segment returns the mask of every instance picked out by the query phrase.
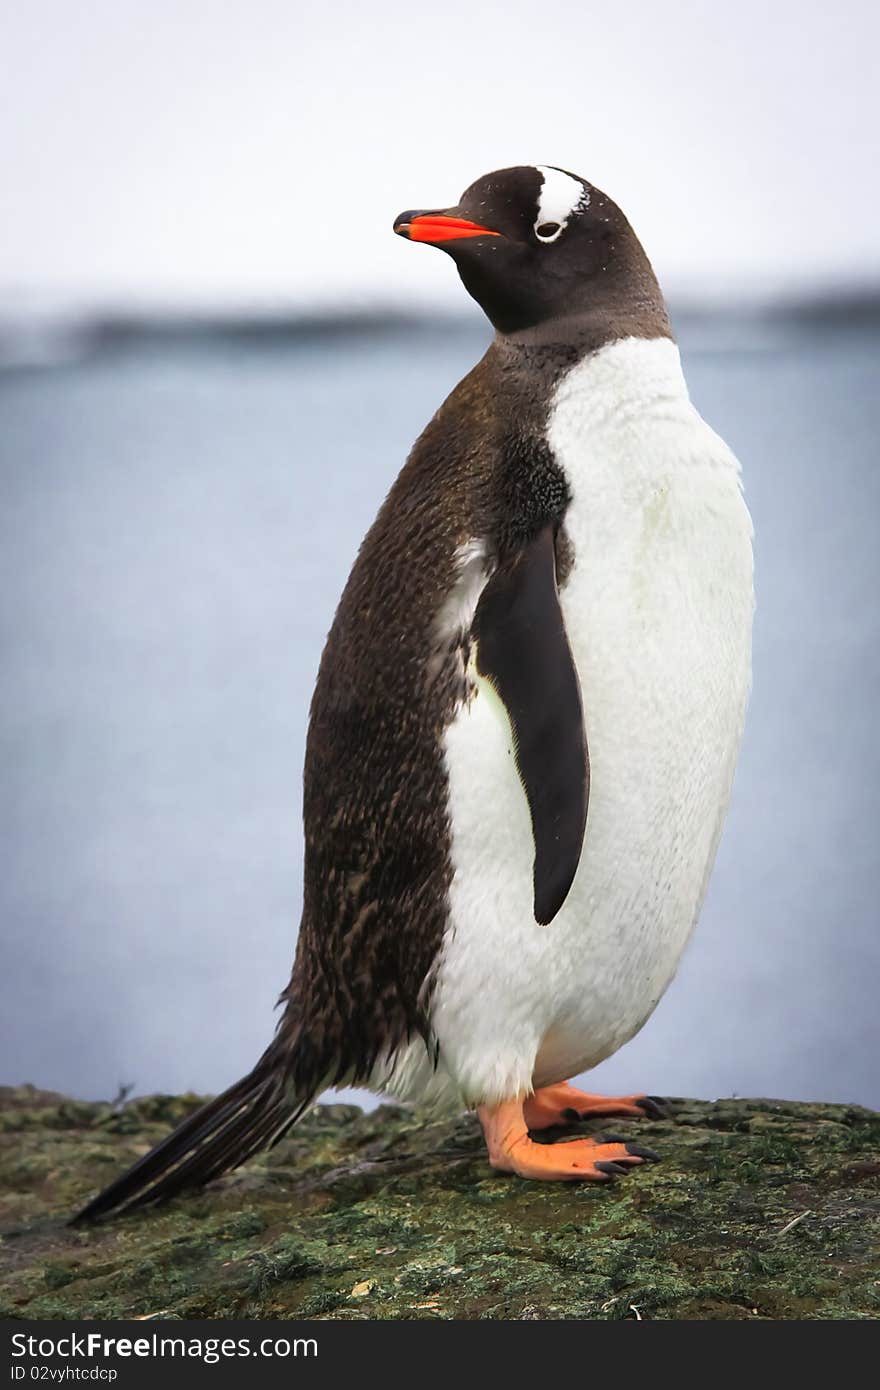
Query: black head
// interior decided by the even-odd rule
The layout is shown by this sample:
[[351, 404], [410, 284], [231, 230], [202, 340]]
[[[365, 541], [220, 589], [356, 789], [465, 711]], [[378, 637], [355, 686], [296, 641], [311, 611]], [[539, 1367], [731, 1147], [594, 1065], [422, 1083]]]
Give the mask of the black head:
[[644, 310], [659, 320], [657, 332], [669, 332], [662, 297], [646, 255], [622, 212], [611, 199], [582, 178], [550, 166], [519, 166], [487, 174], [468, 187], [456, 207], [439, 210], [402, 212], [394, 222], [394, 231], [411, 240], [437, 245], [453, 257], [464, 285], [500, 332], [507, 334], [614, 306], [617, 311], [637, 315]]

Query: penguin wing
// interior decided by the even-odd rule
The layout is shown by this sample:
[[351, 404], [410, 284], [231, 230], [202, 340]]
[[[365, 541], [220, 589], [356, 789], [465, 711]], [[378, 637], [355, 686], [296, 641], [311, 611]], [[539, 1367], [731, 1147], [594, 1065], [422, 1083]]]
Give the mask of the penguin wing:
[[549, 924], [563, 905], [574, 878], [582, 851], [589, 796], [589, 762], [579, 681], [561, 612], [556, 577], [555, 528], [551, 523], [494, 574], [482, 592], [473, 621], [477, 672], [491, 684], [505, 707], [512, 728], [516, 763], [530, 809], [535, 847], [534, 874], [534, 914], [538, 924]]

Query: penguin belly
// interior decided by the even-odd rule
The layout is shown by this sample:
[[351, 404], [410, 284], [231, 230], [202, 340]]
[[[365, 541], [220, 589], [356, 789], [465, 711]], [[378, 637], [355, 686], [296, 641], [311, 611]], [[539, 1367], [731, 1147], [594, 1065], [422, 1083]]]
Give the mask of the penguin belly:
[[751, 526], [734, 457], [690, 405], [673, 343], [631, 340], [613, 345], [571, 370], [558, 389], [547, 433], [573, 496], [564, 522], [575, 560], [559, 596], [583, 697], [592, 778], [586, 832], [579, 869], [563, 907], [547, 927], [535, 923], [532, 876], [534, 849], [528, 806], [516, 771], [509, 722], [493, 691], [477, 682], [445, 736], [452, 866], [448, 925], [432, 998], [431, 1019], [441, 1059], [433, 1075], [414, 1057], [397, 1059], [398, 1093], [454, 1096], [468, 1104], [493, 1104], [588, 1069], [613, 1053], [644, 1024], [674, 975], [700, 909], [728, 802], [750, 683], [752, 592]]

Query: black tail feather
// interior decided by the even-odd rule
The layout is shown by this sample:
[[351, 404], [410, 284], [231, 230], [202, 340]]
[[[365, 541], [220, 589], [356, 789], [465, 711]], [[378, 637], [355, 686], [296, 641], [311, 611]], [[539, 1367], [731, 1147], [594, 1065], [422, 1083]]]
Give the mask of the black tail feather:
[[245, 1161], [261, 1148], [277, 1141], [308, 1107], [313, 1097], [297, 1098], [290, 1094], [283, 1071], [260, 1064], [250, 1073], [182, 1122], [173, 1132], [100, 1193], [72, 1218], [72, 1224], [97, 1220], [118, 1210], [128, 1212], [142, 1206], [164, 1200], [188, 1188], [201, 1186]]

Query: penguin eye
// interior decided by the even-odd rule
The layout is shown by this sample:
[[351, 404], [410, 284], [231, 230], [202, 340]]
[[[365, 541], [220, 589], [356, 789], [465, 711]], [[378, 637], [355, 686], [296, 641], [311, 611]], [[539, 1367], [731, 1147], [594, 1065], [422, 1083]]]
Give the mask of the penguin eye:
[[551, 241], [556, 239], [562, 229], [561, 224], [556, 222], [545, 222], [535, 226], [535, 233], [539, 240], [546, 241]]

